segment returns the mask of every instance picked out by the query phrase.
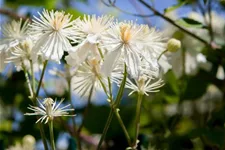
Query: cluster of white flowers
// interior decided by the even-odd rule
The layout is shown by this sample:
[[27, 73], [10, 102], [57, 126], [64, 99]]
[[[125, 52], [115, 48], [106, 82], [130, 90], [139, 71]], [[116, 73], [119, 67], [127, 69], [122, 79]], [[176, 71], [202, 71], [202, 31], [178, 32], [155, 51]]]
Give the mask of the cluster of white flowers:
[[30, 22], [14, 21], [3, 26], [3, 41], [0, 45], [1, 65], [1, 72], [3, 68], [3, 64], [12, 62], [17, 66], [25, 65], [25, 60], [29, 60], [31, 64], [36, 62], [38, 57], [43, 58], [40, 60], [51, 60], [59, 63], [63, 56], [68, 52], [68, 54], [65, 58], [66, 62], [72, 68], [76, 68], [76, 71], [73, 75], [72, 83], [74, 91], [81, 96], [86, 95], [93, 87], [95, 90], [102, 89], [101, 83], [108, 84], [107, 77], [111, 82], [115, 80], [118, 85], [121, 82], [124, 70], [124, 65], [126, 65], [129, 79], [127, 81], [127, 88], [148, 95], [149, 92], [156, 92], [158, 88], [162, 86], [164, 82], [160, 79], [160, 72], [165, 72], [171, 67], [168, 62], [166, 57], [163, 53], [166, 49], [166, 40], [159, 31], [154, 28], [150, 28], [148, 25], [138, 24], [132, 21], [124, 21], [120, 22], [116, 20], [111, 16], [106, 16], [86, 15], [82, 18], [72, 19], [72, 15], [66, 13], [62, 11], [53, 11], [43, 10], [43, 13], [38, 13], [40, 17], [35, 17]]

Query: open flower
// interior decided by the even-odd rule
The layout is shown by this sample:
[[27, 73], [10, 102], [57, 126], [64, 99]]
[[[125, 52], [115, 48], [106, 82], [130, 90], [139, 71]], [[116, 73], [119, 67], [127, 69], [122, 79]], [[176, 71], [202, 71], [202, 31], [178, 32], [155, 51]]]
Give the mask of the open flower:
[[60, 106], [62, 103], [64, 99], [63, 99], [57, 104], [53, 99], [49, 98], [46, 98], [42, 101], [44, 102], [40, 102], [38, 99], [39, 106], [40, 105], [39, 107], [33, 106], [27, 108], [35, 112], [31, 113], [27, 113], [24, 115], [38, 115], [42, 116], [36, 121], [36, 123], [41, 122], [43, 122], [45, 119], [45, 125], [49, 120], [53, 120], [55, 118], [53, 117], [66, 116], [76, 116], [74, 115], [69, 115], [68, 111], [74, 111], [74, 109], [67, 108], [71, 105], [69, 104], [60, 108]]
[[138, 92], [139, 94], [146, 95], [148, 96], [148, 92], [149, 93], [159, 92], [159, 88], [163, 86], [164, 84], [162, 79], [157, 79], [159, 80], [154, 81], [154, 78], [150, 76], [142, 76], [137, 79], [132, 80], [128, 79], [127, 80], [125, 87], [126, 88], [133, 90], [128, 94], [130, 95], [134, 93], [134, 92]]
[[[136, 78], [139, 76], [139, 72], [141, 64], [141, 60], [144, 59], [153, 67], [154, 66], [157, 70], [158, 66], [157, 62], [155, 63], [157, 59], [157, 55], [160, 54], [163, 48], [163, 42], [159, 41], [161, 37], [156, 34], [154, 30], [150, 30], [146, 25], [139, 25], [132, 22], [124, 22], [122, 23], [116, 23], [109, 29], [105, 32], [103, 37], [102, 38], [102, 47], [106, 49], [107, 49], [108, 53], [105, 58], [105, 61], [103, 66], [103, 70], [107, 76], [110, 76], [110, 74], [113, 69], [116, 65], [115, 64], [119, 59], [121, 55], [124, 57], [124, 60], [128, 68], [128, 71], [132, 77], [132, 78]], [[154, 56], [154, 60], [150, 58]]]
[[10, 22], [3, 25], [1, 29], [3, 35], [3, 39], [1, 39], [0, 48], [0, 52], [2, 51], [6, 51], [15, 46], [19, 44], [20, 41], [25, 39], [27, 37], [28, 33], [28, 20], [26, 20], [23, 24], [22, 19], [18, 20], [20, 21], [16, 21], [14, 20]]
[[69, 56], [73, 58], [76, 62], [74, 63], [77, 65], [79, 65], [84, 62], [87, 57], [91, 55], [95, 57], [100, 57], [100, 55], [98, 49], [98, 43], [100, 42], [102, 34], [102, 32], [108, 29], [112, 23], [113, 19], [113, 17], [109, 16], [98, 16], [98, 17], [95, 15], [89, 16], [91, 15], [84, 15], [84, 17], [82, 20], [78, 19], [77, 20], [74, 25], [74, 29], [76, 30], [76, 34], [77, 33], [75, 38], [79, 43], [78, 45], [72, 48], [72, 52], [69, 53]]
[[26, 38], [26, 39], [22, 41], [16, 46], [10, 49], [11, 54], [10, 57], [7, 58], [5, 62], [9, 63], [11, 62], [15, 64], [17, 66], [21, 66], [21, 64], [28, 60], [32, 60], [31, 54], [33, 47], [33, 42], [30, 38]]
[[[65, 14], [65, 12], [61, 11], [62, 12], [56, 11], [54, 13], [53, 9], [52, 11], [44, 10], [41, 15], [39, 12], [40, 18], [34, 17], [33, 23], [31, 25], [31, 35], [32, 33], [34, 39], [37, 40], [34, 49], [37, 51], [41, 50], [40, 51], [43, 55], [45, 59], [48, 59], [58, 61], [62, 58], [64, 51], [68, 51], [71, 49], [71, 45], [69, 41], [70, 40], [74, 40], [73, 36], [75, 33], [72, 26], [74, 21], [71, 21], [72, 17], [70, 14]], [[36, 54], [35, 52], [34, 55]]]
[[77, 94], [81, 97], [84, 96], [88, 96], [92, 89], [93, 87], [94, 92], [98, 91], [102, 91], [102, 88], [100, 80], [107, 86], [107, 78], [103, 77], [101, 71], [101, 61], [95, 58], [94, 58], [87, 60], [87, 62], [84, 62], [78, 69], [75, 75], [72, 79], [72, 88], [76, 94]]

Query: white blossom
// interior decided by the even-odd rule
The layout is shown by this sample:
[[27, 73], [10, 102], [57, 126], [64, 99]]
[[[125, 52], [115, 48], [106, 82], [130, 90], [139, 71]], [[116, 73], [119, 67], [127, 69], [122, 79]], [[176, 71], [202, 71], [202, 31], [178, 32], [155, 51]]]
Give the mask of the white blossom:
[[62, 107], [60, 107], [64, 99], [63, 99], [57, 104], [53, 99], [49, 98], [45, 98], [41, 103], [39, 99], [38, 102], [40, 106], [39, 107], [35, 106], [31, 106], [27, 108], [35, 112], [31, 113], [27, 113], [24, 115], [36, 115], [41, 116], [36, 122], [36, 123], [40, 122], [44, 122], [45, 119], [45, 125], [49, 120], [53, 120], [55, 117], [66, 116], [75, 116], [73, 115], [69, 115], [68, 111], [74, 111], [74, 109], [68, 108], [71, 105], [69, 104]]
[[133, 78], [137, 78], [138, 77], [141, 63], [141, 60], [144, 59], [148, 62], [150, 66], [155, 68], [157, 71], [159, 67], [157, 61], [156, 63], [157, 57], [158, 56], [159, 56], [163, 50], [163, 45], [164, 45], [162, 41], [160, 41], [161, 36], [160, 36], [156, 33], [154, 29], [150, 29], [145, 25], [139, 25], [132, 22], [126, 22], [118, 23], [116, 22], [112, 27], [105, 32], [103, 37], [102, 38], [102, 47], [106, 49], [107, 49], [108, 53], [105, 58], [105, 61], [103, 66], [103, 70], [107, 76], [110, 76], [111, 71], [114, 69], [116, 63], [122, 55], [126, 64], [128, 68], [128, 71]]
[[85, 62], [80, 66], [72, 79], [72, 90], [81, 97], [84, 96], [88, 96], [92, 89], [92, 87], [94, 92], [96, 92], [92, 94], [95, 95], [95, 93], [99, 91], [103, 91], [102, 86], [100, 80], [101, 80], [106, 87], [108, 87], [107, 80], [107, 78], [103, 76], [100, 68], [102, 63], [101, 61], [95, 58], [91, 58], [93, 59], [90, 59]]
[[82, 20], [78, 18], [74, 25], [74, 29], [75, 29], [77, 33], [75, 39], [75, 40], [79, 42], [80, 43], [76, 46], [72, 48], [72, 52], [69, 52], [69, 57], [71, 57], [77, 62], [74, 62], [74, 64], [79, 65], [83, 62], [84, 62], [87, 57], [91, 55], [92, 56], [96, 57], [100, 57], [100, 55], [98, 49], [98, 44], [101, 40], [102, 32], [109, 28], [109, 27], [112, 23], [113, 19], [113, 17], [109, 16], [98, 16], [98, 17], [95, 15], [89, 16], [91, 15], [84, 15], [84, 17]]
[[40, 18], [34, 17], [33, 22], [31, 25], [31, 33], [33, 37], [37, 41], [34, 47], [35, 51], [34, 50], [34, 55], [36, 55], [37, 51], [40, 51], [43, 55], [44, 58], [48, 60], [60, 61], [63, 55], [64, 51], [70, 51], [71, 47], [70, 41], [68, 40], [74, 40], [73, 36], [75, 35], [75, 32], [73, 28], [73, 24], [75, 20], [71, 21], [73, 15], [67, 14], [66, 15], [64, 11], [53, 11], [43, 10], [43, 12], [39, 14]]
[[23, 40], [27, 37], [28, 33], [28, 29], [29, 21], [27, 20], [23, 23], [22, 19], [18, 20], [20, 21], [16, 21], [14, 20], [10, 22], [3, 25], [2, 24], [1, 31], [3, 35], [3, 38], [1, 39], [0, 46], [0, 52], [5, 51], [7, 51], [11, 48], [19, 44], [21, 40]]

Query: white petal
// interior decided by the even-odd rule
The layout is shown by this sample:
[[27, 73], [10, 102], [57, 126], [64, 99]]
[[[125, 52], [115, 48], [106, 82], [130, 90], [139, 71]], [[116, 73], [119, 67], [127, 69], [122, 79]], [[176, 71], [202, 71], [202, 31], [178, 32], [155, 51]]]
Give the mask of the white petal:
[[108, 77], [109, 77], [112, 71], [116, 65], [117, 60], [118, 61], [121, 54], [121, 53], [120, 49], [113, 51], [107, 54], [106, 56], [102, 67], [101, 70], [105, 76], [106, 75]]

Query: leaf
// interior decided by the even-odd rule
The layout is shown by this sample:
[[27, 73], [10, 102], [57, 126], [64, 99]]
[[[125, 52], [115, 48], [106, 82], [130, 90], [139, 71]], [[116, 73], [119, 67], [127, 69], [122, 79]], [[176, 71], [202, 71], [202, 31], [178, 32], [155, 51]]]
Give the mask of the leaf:
[[175, 10], [184, 5], [188, 2], [186, 1], [182, 1], [184, 2], [179, 2], [179, 3], [171, 6], [165, 9], [164, 8], [164, 13], [168, 13]]
[[191, 28], [206, 28], [208, 27], [204, 25], [200, 22], [193, 19], [184, 17], [185, 18], [183, 18], [176, 20], [176, 22], [179, 26], [180, 25], [184, 27]]
[[21, 6], [21, 4], [31, 6], [43, 6], [48, 9], [50, 9], [55, 8], [57, 1], [58, 0], [39, 0], [35, 1], [27, 0], [9, 0], [5, 1], [5, 4], [10, 7], [15, 8], [17, 8]]
[[183, 99], [192, 99], [192, 100], [196, 99], [200, 97], [206, 92], [207, 88], [207, 87], [212, 81], [211, 77], [209, 76], [208, 72], [207, 72], [203, 70], [199, 70], [199, 73], [198, 74], [194, 76], [189, 78], [187, 82], [187, 85], [186, 90], [185, 90], [183, 95]]

